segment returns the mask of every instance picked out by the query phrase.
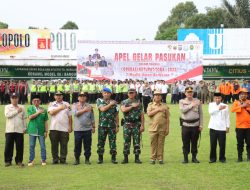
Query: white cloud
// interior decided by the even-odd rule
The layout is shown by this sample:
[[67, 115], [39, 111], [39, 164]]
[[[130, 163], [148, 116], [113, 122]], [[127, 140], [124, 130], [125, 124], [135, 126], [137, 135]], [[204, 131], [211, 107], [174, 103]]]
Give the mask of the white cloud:
[[193, 33], [191, 33], [187, 35], [184, 41], [200, 41], [199, 37], [195, 34]]

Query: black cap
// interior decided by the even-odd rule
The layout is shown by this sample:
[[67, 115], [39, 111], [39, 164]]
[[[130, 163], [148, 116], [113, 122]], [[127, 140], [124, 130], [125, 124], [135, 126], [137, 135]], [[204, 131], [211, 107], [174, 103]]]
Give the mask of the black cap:
[[40, 96], [38, 95], [36, 95], [32, 97], [32, 101], [34, 99], [40, 99]]
[[221, 96], [221, 93], [220, 92], [216, 92], [215, 91], [214, 96], [217, 97]]

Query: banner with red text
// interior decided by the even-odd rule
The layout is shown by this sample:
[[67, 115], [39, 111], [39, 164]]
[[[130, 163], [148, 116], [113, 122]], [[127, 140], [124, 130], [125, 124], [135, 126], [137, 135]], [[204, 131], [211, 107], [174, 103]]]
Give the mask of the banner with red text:
[[147, 80], [151, 81], [158, 80], [163, 80], [167, 81], [180, 80], [191, 78], [202, 79], [202, 60], [203, 44], [200, 42], [188, 42], [166, 41], [82, 41], [78, 41], [77, 56], [77, 79], [114, 79], [118, 80], [133, 79]]

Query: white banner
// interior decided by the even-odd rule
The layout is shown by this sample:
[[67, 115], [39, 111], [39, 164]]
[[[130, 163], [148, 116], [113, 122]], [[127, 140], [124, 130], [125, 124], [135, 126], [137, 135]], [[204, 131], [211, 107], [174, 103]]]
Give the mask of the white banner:
[[237, 28], [233, 29], [221, 28], [217, 28], [213, 29], [178, 29], [178, 41], [202, 41], [204, 45], [203, 51], [204, 55], [203, 59], [205, 64], [245, 64], [249, 64], [250, 58], [250, 28]]
[[150, 42], [146, 41], [79, 41], [77, 51], [78, 64], [77, 65], [77, 78], [82, 79], [114, 79], [118, 80], [133, 79], [146, 79], [150, 81], [161, 79], [166, 81], [181, 80], [196, 77], [201, 77], [202, 73], [202, 56], [203, 46], [201, 42], [188, 42], [166, 41], [154, 41]]

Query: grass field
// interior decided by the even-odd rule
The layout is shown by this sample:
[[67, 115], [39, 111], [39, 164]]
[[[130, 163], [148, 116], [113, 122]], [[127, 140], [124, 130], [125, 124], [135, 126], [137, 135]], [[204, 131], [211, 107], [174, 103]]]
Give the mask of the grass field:
[[[130, 163], [126, 165], [119, 164], [123, 158], [122, 151], [123, 147], [122, 130], [120, 130], [117, 140], [118, 148], [118, 165], [111, 164], [108, 146], [106, 145], [104, 160], [104, 165], [99, 165], [96, 163], [97, 159], [97, 132], [93, 136], [92, 155], [91, 157], [92, 165], [88, 166], [83, 163], [83, 156], [81, 160], [81, 165], [73, 166], [74, 159], [73, 146], [73, 132], [70, 137], [68, 156], [68, 165], [51, 165], [51, 160], [50, 141], [46, 138], [47, 152], [47, 159], [48, 165], [44, 167], [40, 166], [40, 150], [38, 141], [36, 151], [36, 165], [32, 167], [19, 168], [15, 165], [11, 167], [5, 168], [3, 158], [5, 140], [4, 133], [5, 127], [4, 106], [0, 106], [0, 132], [1, 136], [0, 141], [0, 176], [0, 189], [27, 189], [91, 189], [112, 190], [151, 189], [149, 190], [166, 189], [222, 189], [250, 189], [250, 163], [245, 161], [241, 163], [236, 163], [237, 158], [237, 154], [235, 132], [235, 116], [231, 113], [231, 127], [230, 132], [227, 136], [227, 146], [226, 150], [227, 164], [222, 164], [218, 162], [214, 164], [209, 164], [209, 131], [207, 127], [209, 116], [208, 117], [207, 105], [203, 106], [205, 125], [202, 134], [201, 144], [199, 149], [198, 158], [201, 162], [200, 164], [194, 164], [190, 163], [185, 165], [181, 163], [182, 159], [182, 146], [180, 128], [178, 124], [179, 110], [177, 105], [169, 105], [171, 114], [170, 123], [170, 133], [165, 142], [165, 165], [149, 165], [150, 147], [150, 143], [147, 129], [148, 127], [147, 123], [148, 119], [146, 115], [146, 130], [143, 134], [143, 145], [141, 157], [143, 164], [141, 165], [134, 164], [134, 156], [130, 154]], [[24, 163], [27, 165], [29, 155], [28, 142], [28, 135], [25, 135], [25, 144]], [[246, 160], [246, 152], [244, 152], [244, 160]], [[97, 109], [94, 114], [97, 116]]]

